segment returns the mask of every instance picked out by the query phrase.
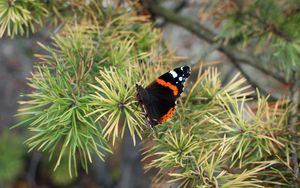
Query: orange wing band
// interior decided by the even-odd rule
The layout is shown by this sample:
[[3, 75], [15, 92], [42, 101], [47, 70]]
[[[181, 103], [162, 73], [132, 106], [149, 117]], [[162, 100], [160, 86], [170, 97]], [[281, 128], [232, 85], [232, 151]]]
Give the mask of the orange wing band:
[[178, 95], [178, 90], [177, 86], [172, 84], [169, 82], [165, 82], [164, 80], [160, 79], [156, 79], [156, 82], [161, 85], [169, 88], [173, 91], [173, 95], [176, 96]]
[[171, 115], [173, 115], [175, 111], [175, 107], [171, 107], [173, 108], [170, 108], [168, 112], [162, 117], [160, 118], [159, 123], [162, 123], [171, 117], [173, 116]]

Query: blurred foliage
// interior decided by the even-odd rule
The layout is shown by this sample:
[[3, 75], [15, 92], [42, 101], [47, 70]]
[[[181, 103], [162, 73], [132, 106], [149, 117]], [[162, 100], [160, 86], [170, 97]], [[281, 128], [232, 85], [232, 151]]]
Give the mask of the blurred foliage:
[[102, 0], [91, 0], [87, 1], [77, 0], [70, 0], [66, 1], [62, 0], [0, 0], [0, 37], [7, 35], [7, 36], [12, 37], [16, 35], [27, 35], [40, 29], [46, 24], [51, 26], [55, 30], [60, 28], [60, 25], [64, 25], [74, 23], [74, 19], [79, 22], [84, 19], [85, 20], [91, 20], [95, 21], [106, 16], [100, 12], [100, 8], [102, 8]]
[[16, 0], [0, 0], [0, 37], [4, 36], [5, 34], [13, 38], [16, 35], [27, 35], [31, 32], [34, 32], [36, 25], [43, 25], [43, 19], [47, 16], [48, 12], [41, 0], [26, 0], [22, 1]]
[[218, 33], [218, 37], [228, 43], [237, 44], [254, 52], [259, 56], [263, 56], [265, 60], [260, 63], [271, 63], [280, 70], [285, 70], [287, 79], [290, 75], [292, 70], [299, 71], [300, 63], [300, 32], [298, 32], [300, 28], [300, 20], [299, 1], [295, 0], [283, 0], [279, 1], [273, 0], [258, 0], [248, 1], [244, 0], [240, 1], [230, 0], [216, 0], [210, 1], [206, 0], [201, 2], [203, 6], [200, 11], [200, 17], [204, 20], [210, 18], [220, 30]]
[[0, 160], [0, 182], [3, 183], [8, 183], [15, 179], [20, 173], [23, 169], [24, 165], [24, 157], [26, 150], [22, 142], [23, 138], [15, 134], [12, 134], [7, 131], [3, 131], [0, 136], [0, 153], [1, 151]]
[[[26, 28], [46, 11], [53, 24], [63, 23], [52, 38], [54, 43], [50, 46], [39, 44], [48, 52], [38, 56], [39, 61], [27, 83], [34, 89], [33, 93], [24, 95], [18, 115], [27, 117], [15, 126], [26, 126], [30, 132], [30, 137], [26, 142], [31, 150], [35, 149], [48, 153], [54, 162], [57, 174], [52, 177], [59, 183], [64, 183], [71, 179], [61, 179], [59, 174], [68, 171], [71, 176], [77, 175], [79, 161], [86, 171], [89, 165], [96, 156], [104, 160], [105, 154], [112, 152], [111, 145], [124, 136], [124, 130], [128, 129], [135, 145], [138, 139], [143, 139], [145, 146], [144, 158], [145, 168], [158, 170], [153, 186], [162, 182], [176, 183], [181, 187], [237, 187], [292, 186], [295, 173], [290, 162], [290, 154], [294, 147], [288, 127], [288, 118], [291, 108], [286, 99], [270, 102], [256, 90], [257, 99], [251, 99], [252, 90], [238, 73], [226, 85], [222, 86], [219, 71], [215, 68], [194, 68], [194, 72], [199, 71], [196, 80], [187, 82], [187, 92], [179, 100], [176, 114], [169, 121], [152, 129], [146, 126], [144, 116], [135, 99], [135, 83], [147, 85], [156, 77], [168, 70], [181, 59], [175, 56], [160, 39], [160, 32], [154, 28], [146, 17], [140, 16], [131, 8], [135, 3], [127, 3], [125, 8], [113, 3], [106, 4], [96, 0], [87, 1], [72, 0], [68, 1], [52, 1], [39, 6], [41, 11], [33, 10], [29, 13], [41, 15], [17, 24], [17, 28], [12, 32], [0, 21], [0, 29], [8, 35], [22, 34], [21, 28]], [[297, 13], [291, 17], [282, 15], [284, 11], [292, 7], [288, 2], [285, 7], [275, 1], [215, 1], [206, 1], [207, 12], [214, 15], [215, 23], [221, 25], [219, 38], [227, 42], [234, 42], [248, 48], [260, 46], [260, 55], [264, 53], [275, 54], [282, 67], [297, 68], [299, 55], [298, 33], [293, 33], [292, 25], [298, 22]], [[29, 9], [26, 4], [40, 2], [32, 0], [19, 5], [17, 1], [4, 1], [7, 10], [14, 6], [21, 6], [24, 12]], [[272, 48], [262, 48], [267, 44]], [[13, 3], [7, 7], [7, 2]]]

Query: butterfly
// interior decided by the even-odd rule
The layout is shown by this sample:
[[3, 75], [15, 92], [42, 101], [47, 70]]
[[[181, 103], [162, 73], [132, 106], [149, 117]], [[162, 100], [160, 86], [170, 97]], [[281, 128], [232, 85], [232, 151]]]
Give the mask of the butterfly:
[[144, 111], [146, 118], [151, 127], [162, 123], [172, 117], [175, 112], [177, 98], [180, 96], [184, 89], [184, 84], [186, 80], [191, 74], [191, 70], [189, 66], [181, 66], [163, 74], [160, 76], [145, 88], [140, 85], [136, 84], [137, 95], [137, 99], [139, 103], [142, 107]]

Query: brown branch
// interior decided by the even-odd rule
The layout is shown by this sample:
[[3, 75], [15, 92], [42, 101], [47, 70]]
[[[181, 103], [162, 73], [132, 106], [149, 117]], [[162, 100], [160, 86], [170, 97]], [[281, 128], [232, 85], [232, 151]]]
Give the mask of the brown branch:
[[[169, 10], [160, 6], [156, 3], [152, 3], [152, 1], [148, 0], [142, 0], [144, 5], [153, 15], [161, 17], [170, 22], [186, 29], [200, 38], [211, 44], [218, 42], [215, 33], [198, 22], [190, 19], [183, 16], [178, 15], [172, 11]], [[223, 42], [218, 48], [218, 50], [224, 53], [228, 57], [236, 62], [241, 62], [249, 65], [272, 77], [278, 81], [284, 84], [286, 83], [285, 79], [276, 73], [271, 71], [271, 70], [263, 67], [257, 64], [257, 62], [260, 62], [259, 58], [250, 55], [244, 52], [229, 44], [225, 45]]]
[[[293, 170], [295, 175], [294, 175], [293, 179], [296, 183], [299, 178], [299, 169], [298, 165], [299, 165], [297, 153], [298, 149], [297, 146], [298, 142], [297, 135], [296, 126], [298, 122], [298, 111], [300, 96], [300, 81], [296, 74], [295, 70], [292, 75], [292, 86], [290, 92], [290, 104], [292, 107], [289, 118], [289, 122], [288, 122], [290, 126], [291, 136], [293, 146], [293, 150], [291, 154], [291, 161]], [[299, 185], [295, 183], [294, 187], [299, 187]]]
[[[178, 13], [184, 8], [188, 5], [188, 1], [184, 0], [181, 1], [181, 2], [174, 7], [172, 11], [175, 13]], [[162, 21], [164, 22], [157, 24], [156, 23], [156, 27], [162, 28], [163, 27], [168, 23], [164, 20]]]

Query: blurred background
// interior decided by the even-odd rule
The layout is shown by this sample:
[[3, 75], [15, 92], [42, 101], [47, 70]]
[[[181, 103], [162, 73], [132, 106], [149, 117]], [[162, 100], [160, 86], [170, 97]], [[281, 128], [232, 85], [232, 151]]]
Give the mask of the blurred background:
[[[116, 142], [113, 155], [109, 154], [106, 157], [106, 164], [99, 159], [93, 162], [88, 173], [81, 169], [77, 178], [70, 178], [68, 174], [67, 163], [63, 163], [54, 173], [54, 166], [45, 154], [34, 150], [29, 152], [24, 140], [28, 137], [28, 132], [25, 127], [10, 130], [18, 121], [15, 115], [19, 106], [18, 102], [22, 93], [29, 93], [33, 90], [27, 83], [26, 79], [39, 61], [34, 55], [47, 53], [36, 43], [51, 44], [53, 31], [59, 30], [59, 26], [54, 29], [47, 24], [27, 36], [11, 36], [4, 35], [0, 40], [0, 154], [0, 187], [14, 187], [18, 188], [37, 187], [99, 187], [110, 188], [114, 187], [127, 188], [151, 187], [151, 178], [155, 172], [144, 172], [141, 153], [142, 146], [139, 144], [134, 147], [129, 133], [125, 133], [124, 139]], [[142, 13], [149, 16], [154, 25], [162, 31], [162, 36], [167, 45], [176, 55], [181, 56], [192, 65], [198, 64], [200, 61], [204, 66], [216, 66], [220, 71], [223, 84], [227, 83], [237, 72], [242, 72], [242, 76], [247, 77], [250, 84], [255, 87], [263, 88], [262, 93], [270, 93], [275, 100], [288, 93], [289, 83], [282, 72], [277, 72], [274, 77], [272, 73], [267, 74], [267, 70], [274, 67], [255, 65], [250, 62], [237, 64], [236, 59], [244, 57], [237, 57], [244, 54], [236, 54], [233, 49], [224, 49], [220, 43], [211, 41], [212, 37], [209, 32], [202, 34], [201, 28], [196, 25], [187, 25], [194, 22], [201, 23], [215, 33], [221, 32], [216, 22], [206, 21], [208, 14], [200, 13], [205, 7], [206, 1], [186, 0], [178, 0], [174, 1], [164, 1], [163, 3], [151, 2], [164, 8], [162, 9], [151, 5], [138, 7]], [[218, 8], [226, 9], [225, 5], [229, 6], [235, 3], [247, 6], [247, 1], [214, 1], [221, 4], [216, 6], [214, 15], [218, 14]], [[165, 14], [164, 9], [171, 11], [177, 16]], [[166, 185], [162, 187], [176, 187], [176, 185]], [[118, 3], [126, 5], [126, 0]], [[10, 0], [2, 0], [1, 3], [6, 3]], [[190, 23], [186, 23], [184, 19], [188, 19]], [[298, 11], [300, 6], [297, 2], [298, 6]]]

